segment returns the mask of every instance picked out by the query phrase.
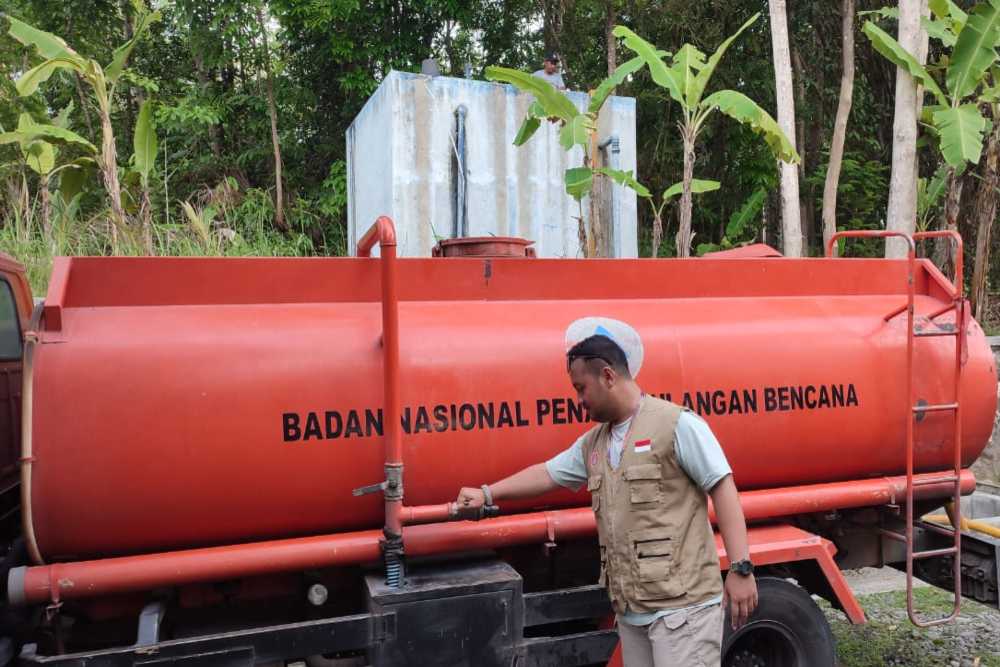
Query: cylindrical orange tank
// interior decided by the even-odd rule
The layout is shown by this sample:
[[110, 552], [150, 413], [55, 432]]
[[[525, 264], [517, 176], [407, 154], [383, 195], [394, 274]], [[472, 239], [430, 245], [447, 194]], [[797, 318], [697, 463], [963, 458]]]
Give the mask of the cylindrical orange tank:
[[[78, 558], [191, 547], [381, 526], [382, 496], [352, 497], [351, 489], [381, 481], [384, 450], [379, 436], [382, 377], [379, 259], [196, 259], [78, 258], [57, 260], [48, 296], [41, 343], [35, 348], [32, 505], [37, 541], [45, 558]], [[440, 503], [454, 498], [460, 486], [487, 483], [558, 453], [588, 428], [566, 375], [564, 336], [570, 323], [597, 314], [628, 322], [641, 336], [646, 357], [637, 380], [646, 391], [689, 404], [706, 418], [720, 439], [743, 490], [901, 474], [909, 399], [905, 394], [905, 314], [884, 320], [907, 300], [905, 261], [794, 259], [613, 260], [399, 259], [398, 276], [406, 505]], [[963, 459], [967, 466], [979, 455], [990, 434], [997, 399], [994, 360], [980, 328], [971, 322], [963, 371]], [[951, 402], [955, 337], [918, 338], [914, 358], [915, 395], [930, 404]], [[947, 469], [950, 464], [950, 415], [933, 412], [915, 425], [917, 470]], [[948, 284], [931, 265], [921, 261], [916, 282], [918, 318], [946, 306]], [[504, 510], [580, 504], [585, 496], [565, 492]]]

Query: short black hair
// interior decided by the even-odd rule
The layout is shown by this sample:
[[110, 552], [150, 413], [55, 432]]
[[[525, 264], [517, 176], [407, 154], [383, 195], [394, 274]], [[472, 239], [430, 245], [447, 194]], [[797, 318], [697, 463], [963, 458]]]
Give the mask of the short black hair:
[[[567, 371], [575, 360], [580, 359], [587, 361], [598, 359], [624, 377], [631, 377], [626, 356], [622, 348], [609, 337], [597, 334], [586, 338], [572, 346], [567, 353]], [[588, 364], [594, 373], [599, 373], [600, 366]]]
[[560, 56], [556, 53], [549, 53], [545, 55], [543, 60], [557, 64], [560, 62]]

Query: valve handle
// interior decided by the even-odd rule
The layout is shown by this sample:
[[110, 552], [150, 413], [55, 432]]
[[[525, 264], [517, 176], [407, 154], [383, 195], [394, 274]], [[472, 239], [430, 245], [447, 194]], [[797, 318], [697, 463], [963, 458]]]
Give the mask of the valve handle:
[[379, 492], [384, 492], [388, 485], [388, 481], [381, 481], [383, 482], [357, 488], [352, 491], [352, 495], [356, 497]]

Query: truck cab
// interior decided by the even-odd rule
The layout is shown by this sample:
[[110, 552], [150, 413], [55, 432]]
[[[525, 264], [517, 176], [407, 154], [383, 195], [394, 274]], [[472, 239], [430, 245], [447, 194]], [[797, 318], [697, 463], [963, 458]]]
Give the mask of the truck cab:
[[21, 431], [22, 359], [24, 334], [30, 324], [33, 305], [31, 290], [25, 274], [25, 267], [6, 254], [0, 253], [0, 532], [2, 536], [15, 535], [18, 529], [19, 489], [19, 459]]

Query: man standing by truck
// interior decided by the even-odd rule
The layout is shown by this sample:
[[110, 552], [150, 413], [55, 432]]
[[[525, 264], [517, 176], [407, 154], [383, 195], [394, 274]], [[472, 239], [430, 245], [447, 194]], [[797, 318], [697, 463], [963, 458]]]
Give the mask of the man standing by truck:
[[[596, 326], [597, 333], [574, 344], [567, 353], [567, 369], [581, 404], [598, 424], [581, 436], [571, 447], [546, 462], [538, 463], [493, 484], [461, 489], [457, 502], [464, 508], [541, 495], [562, 486], [576, 490], [586, 481], [597, 523], [601, 558], [600, 583], [607, 588], [617, 619], [625, 666], [720, 665], [725, 603], [729, 605], [734, 630], [745, 623], [757, 604], [757, 590], [749, 555], [745, 521], [730, 468], [716, 438], [704, 420], [678, 406], [643, 393], [630, 371], [628, 358], [610, 330], [623, 323], [607, 320], [610, 326]], [[713, 532], [707, 515], [707, 495], [712, 497], [719, 529], [732, 564], [723, 587]]]

